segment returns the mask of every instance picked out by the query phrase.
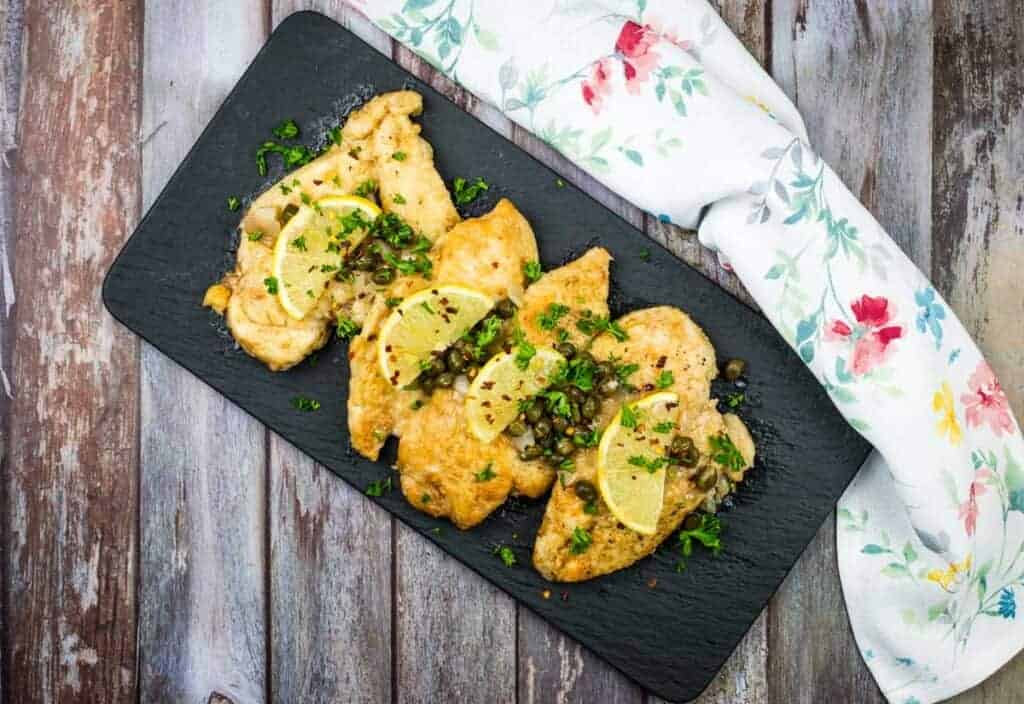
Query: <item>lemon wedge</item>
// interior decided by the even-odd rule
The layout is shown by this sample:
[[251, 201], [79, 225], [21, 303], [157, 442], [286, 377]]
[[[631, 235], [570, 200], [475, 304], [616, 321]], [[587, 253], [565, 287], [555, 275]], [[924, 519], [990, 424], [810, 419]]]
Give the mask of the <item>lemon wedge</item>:
[[469, 330], [491, 310], [494, 300], [482, 292], [460, 286], [448, 285], [425, 289], [405, 298], [382, 324], [378, 340], [378, 356], [381, 374], [394, 386], [400, 388], [414, 381], [433, 352], [444, 350]]
[[565, 358], [554, 349], [542, 347], [537, 349], [524, 370], [517, 361], [515, 352], [503, 352], [496, 355], [481, 369], [468, 390], [466, 401], [467, 423], [475, 437], [483, 442], [492, 442], [519, 414], [519, 402], [538, 393], [549, 385], [560, 366], [565, 363]]
[[313, 204], [300, 206], [279, 234], [274, 249], [272, 274], [278, 281], [278, 300], [286, 312], [295, 319], [303, 319], [316, 305], [328, 282], [341, 265], [345, 253], [355, 247], [368, 233], [368, 225], [382, 212], [372, 201], [356, 196], [336, 196], [322, 199]]
[[598, 448], [597, 480], [600, 493], [611, 513], [625, 526], [644, 535], [654, 535], [662, 509], [665, 478], [667, 435], [654, 432], [653, 428], [660, 423], [676, 420], [678, 395], [670, 392], [660, 392], [645, 397], [621, 409], [605, 430]]

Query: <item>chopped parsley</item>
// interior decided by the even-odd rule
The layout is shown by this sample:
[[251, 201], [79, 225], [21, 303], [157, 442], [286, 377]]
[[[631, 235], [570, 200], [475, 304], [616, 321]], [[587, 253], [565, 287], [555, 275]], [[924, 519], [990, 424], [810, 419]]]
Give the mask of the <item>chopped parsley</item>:
[[407, 157], [406, 153], [402, 151], [397, 151], [392, 154], [393, 159], [400, 162], [405, 160]]
[[736, 409], [745, 402], [745, 394], [742, 392], [735, 392], [727, 395], [725, 401], [729, 408]]
[[631, 386], [628, 381], [630, 376], [639, 370], [639, 365], [632, 362], [631, 364], [615, 365], [615, 374], [620, 383], [627, 386]]
[[274, 135], [280, 139], [294, 139], [298, 137], [300, 133], [298, 124], [292, 119], [287, 119], [281, 123], [272, 130]]
[[473, 202], [485, 191], [489, 190], [489, 184], [480, 177], [477, 177], [472, 183], [461, 177], [456, 177], [453, 182], [453, 187], [456, 205], [466, 205]]
[[271, 140], [262, 143], [256, 153], [257, 170], [260, 176], [267, 176], [267, 155], [275, 153], [281, 155], [286, 169], [290, 170], [309, 163], [317, 155], [303, 145], [290, 146], [281, 144]]
[[426, 504], [430, 503], [431, 499], [430, 495], [426, 493], [424, 493], [421, 498], [421, 502], [422, 504]]
[[331, 142], [339, 146], [342, 144], [342, 130], [341, 126], [336, 126], [330, 130], [330, 134]]
[[608, 331], [616, 340], [621, 342], [628, 339], [628, 335], [617, 322], [611, 321], [605, 317], [596, 315], [588, 309], [582, 312], [581, 317], [577, 320], [576, 325], [579, 330], [585, 334], [592, 337]]
[[430, 305], [427, 301], [424, 301], [419, 304], [428, 314], [432, 315], [436, 315], [436, 312]]
[[569, 313], [569, 307], [558, 303], [552, 302], [548, 306], [545, 312], [538, 316], [536, 320], [541, 329], [550, 331], [555, 328], [559, 320]]
[[407, 202], [405, 198], [401, 194], [397, 193], [392, 196], [393, 203], [401, 205]]
[[361, 328], [356, 322], [349, 318], [345, 317], [340, 317], [337, 322], [336, 329], [336, 334], [338, 338], [344, 340], [351, 339], [359, 333]]
[[630, 465], [641, 467], [645, 469], [652, 474], [663, 467], [667, 464], [667, 459], [664, 457], [659, 457], [651, 459], [645, 457], [641, 455], [634, 455], [629, 458], [628, 461]]
[[536, 348], [530, 343], [526, 339], [521, 329], [516, 328], [514, 340], [517, 347], [515, 358], [515, 363], [518, 368], [525, 371], [529, 366], [530, 362], [536, 353]]
[[488, 462], [486, 466], [481, 471], [474, 473], [475, 480], [478, 482], [482, 482], [489, 481], [497, 476], [493, 469], [493, 462]]
[[599, 446], [601, 435], [600, 431], [596, 429], [585, 432], [576, 432], [572, 437], [572, 441], [576, 446], [585, 448]]
[[667, 388], [674, 384], [675, 381], [673, 373], [669, 370], [662, 370], [658, 376], [655, 383], [657, 389], [662, 390]]
[[592, 538], [588, 531], [578, 526], [574, 528], [571, 538], [570, 552], [575, 555], [580, 555], [588, 550], [592, 542]]
[[598, 366], [592, 361], [585, 358], [576, 357], [560, 366], [552, 381], [552, 385], [570, 384], [585, 392], [593, 390], [594, 385], [594, 376]]
[[311, 197], [305, 192], [300, 192], [300, 198], [301, 202], [306, 205], [311, 205], [312, 201]]
[[495, 316], [489, 316], [483, 320], [478, 331], [474, 335], [470, 335], [473, 344], [475, 349], [474, 351], [477, 357], [482, 357], [485, 353], [486, 348], [496, 340], [501, 330], [502, 325], [501, 319]]
[[241, 205], [240, 199], [236, 196], [231, 196], [227, 198], [227, 206], [229, 210], [233, 212], [238, 211]]
[[676, 426], [674, 422], [670, 421], [663, 421], [656, 424], [653, 428], [654, 432], [663, 434], [671, 432]]
[[635, 429], [638, 424], [638, 413], [627, 404], [623, 404], [621, 411], [620, 426], [631, 429]]
[[298, 237], [291, 241], [291, 246], [298, 251], [307, 252], [307, 244], [304, 235]]
[[309, 412], [319, 410], [321, 406], [320, 402], [316, 400], [300, 396], [296, 396], [291, 399], [291, 405], [298, 410]]
[[575, 462], [571, 458], [567, 458], [558, 464], [558, 470], [566, 472], [575, 472]]
[[392, 491], [392, 482], [390, 476], [385, 479], [383, 480], [376, 480], [370, 483], [365, 490], [365, 495], [373, 497], [381, 497], [384, 493]]
[[253, 232], [247, 233], [248, 241], [259, 241], [263, 239], [264, 233], [261, 231], [257, 231]]
[[430, 251], [432, 247], [432, 241], [423, 235], [419, 235], [416, 240], [411, 249], [412, 253], [425, 253]]
[[266, 288], [268, 293], [272, 295], [276, 295], [279, 290], [279, 286], [278, 281], [276, 277], [271, 276], [264, 279], [264, 284]]
[[583, 512], [589, 515], [593, 515], [598, 512], [598, 508], [597, 504], [595, 500], [590, 500], [584, 504]]
[[517, 559], [512, 549], [506, 546], [499, 546], [494, 549], [493, 553], [499, 557], [506, 567], [511, 567], [517, 564]]
[[740, 471], [746, 467], [746, 461], [743, 456], [727, 434], [723, 432], [717, 435], [709, 436], [708, 441], [712, 451], [711, 458], [716, 462], [729, 470]]
[[410, 410], [416, 411], [423, 407], [424, 403], [422, 399], [415, 399], [410, 405]]
[[399, 297], [388, 297], [385, 302], [388, 307], [397, 307], [402, 302], [403, 298]]
[[644, 248], [639, 251], [638, 255], [641, 260], [645, 262], [649, 261], [651, 256], [650, 249]]
[[412, 258], [404, 258], [400, 259], [388, 252], [381, 254], [386, 262], [404, 275], [410, 275], [416, 273], [422, 273], [425, 277], [429, 278], [432, 270], [432, 265], [429, 259], [425, 255], [420, 254]]
[[566, 184], [564, 180], [560, 178], [557, 178], [555, 183], [557, 188], [564, 188]]
[[551, 390], [540, 395], [547, 401], [548, 412], [570, 419], [572, 415], [571, 404], [566, 393], [561, 391]]
[[376, 181], [372, 179], [369, 179], [359, 184], [353, 193], [357, 196], [365, 198], [377, 191], [378, 185]]
[[540, 279], [543, 273], [539, 261], [528, 261], [523, 264], [523, 272], [528, 284], [534, 283]]
[[694, 541], [698, 542], [717, 556], [722, 550], [722, 545], [720, 537], [721, 531], [721, 524], [717, 516], [710, 514], [702, 514], [697, 528], [680, 530], [679, 540], [682, 556], [676, 567], [677, 572], [682, 572], [686, 566], [686, 559], [692, 555]]

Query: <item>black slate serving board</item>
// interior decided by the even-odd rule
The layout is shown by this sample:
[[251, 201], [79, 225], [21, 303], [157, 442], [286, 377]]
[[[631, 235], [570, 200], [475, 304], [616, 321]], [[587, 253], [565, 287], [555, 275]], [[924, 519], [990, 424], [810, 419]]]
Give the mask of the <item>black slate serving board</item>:
[[[545, 502], [512, 501], [475, 530], [464, 532], [409, 508], [398, 490], [373, 500], [660, 697], [678, 702], [696, 697], [719, 670], [817, 530], [868, 453], [869, 447], [841, 418], [821, 387], [765, 320], [575, 187], [555, 185], [559, 176], [325, 16], [299, 12], [281, 24], [242, 77], [117, 258], [104, 283], [103, 298], [113, 316], [359, 490], [390, 473], [391, 455], [374, 464], [358, 456], [348, 446], [345, 403], [349, 375], [344, 345], [335, 342], [290, 372], [274, 374], [235, 348], [216, 316], [199, 305], [206, 287], [232, 265], [238, 215], [224, 206], [229, 195], [257, 194], [282, 174], [257, 175], [253, 153], [280, 120], [294, 117], [322, 145], [327, 131], [363, 98], [407, 86], [424, 94], [423, 134], [435, 147], [438, 168], [445, 178], [482, 176], [494, 186], [472, 212], [485, 212], [502, 195], [511, 199], [533, 224], [545, 268], [556, 266], [598, 242], [613, 253], [613, 313], [656, 304], [673, 304], [685, 310], [708, 332], [721, 360], [737, 356], [750, 362], [746, 402], [740, 410], [758, 443], [758, 463], [723, 517], [726, 549], [717, 559], [699, 550], [682, 573], [675, 572], [677, 554], [671, 539], [654, 555], [629, 569], [582, 584], [556, 585], [546, 582], [529, 566], [532, 545]], [[297, 412], [289, 401], [299, 394], [322, 400], [319, 413]], [[491, 553], [496, 544], [512, 546], [520, 564], [510, 569]]]

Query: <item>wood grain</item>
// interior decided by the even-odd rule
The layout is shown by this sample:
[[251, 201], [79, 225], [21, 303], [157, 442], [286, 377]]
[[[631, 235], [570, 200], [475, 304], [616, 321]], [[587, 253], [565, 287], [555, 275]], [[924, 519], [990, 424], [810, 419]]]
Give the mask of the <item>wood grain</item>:
[[141, 55], [141, 8], [134, 2], [100, 2], [66, 5], [30, 0], [24, 6], [24, 69], [15, 163], [14, 284], [18, 298], [13, 322], [12, 377], [14, 396], [10, 406], [5, 535], [7, 690], [30, 702], [79, 701], [127, 702], [135, 699], [135, 605], [137, 462], [137, 340], [104, 313], [99, 295], [103, 275], [137, 219], [139, 207], [139, 62]]
[[[143, 343], [141, 366], [141, 565], [138, 639], [141, 658], [139, 690], [142, 701], [206, 701], [212, 690], [245, 702], [263, 702], [266, 685], [266, 597], [265, 593], [266, 539], [265, 431], [259, 423], [149, 345]], [[230, 9], [197, 0], [179, 3], [146, 3], [143, 85], [143, 200], [148, 208], [263, 42], [267, 32], [261, 0], [237, 3]]]
[[[813, 145], [918, 264], [927, 267], [930, 248], [930, 128], [931, 40], [930, 5], [926, 0], [898, 3], [883, 3], [777, 0], [773, 4], [772, 74], [804, 114]], [[884, 701], [858, 652], [849, 628], [839, 583], [835, 557], [835, 521], [830, 516], [771, 603], [769, 625], [769, 700], [783, 702], [855, 701], [867, 703]], [[807, 647], [808, 643], [828, 643], [828, 647]]]
[[[939, 0], [935, 3], [934, 160], [934, 256], [931, 269], [934, 282], [981, 347], [999, 377], [1018, 420], [1024, 416], [1024, 291], [1020, 273], [1024, 267], [1024, 24], [1021, 2], [1002, 0], [980, 4], [956, 0]], [[1024, 658], [1019, 655], [994, 676], [954, 700], [959, 704], [992, 704], [1019, 700], [1024, 687]]]

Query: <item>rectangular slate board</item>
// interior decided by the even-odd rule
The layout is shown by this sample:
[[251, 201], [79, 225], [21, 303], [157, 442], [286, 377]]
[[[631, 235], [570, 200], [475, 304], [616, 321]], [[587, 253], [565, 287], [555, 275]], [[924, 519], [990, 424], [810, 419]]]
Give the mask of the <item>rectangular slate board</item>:
[[[258, 176], [253, 152], [281, 119], [296, 118], [313, 146], [323, 145], [329, 128], [371, 94], [410, 87], [424, 94], [423, 136], [435, 147], [437, 165], [444, 178], [482, 176], [494, 186], [469, 214], [485, 213], [500, 197], [509, 197], [533, 224], [545, 268], [555, 267], [597, 243], [613, 252], [613, 313], [656, 304], [675, 304], [689, 313], [708, 333], [721, 360], [737, 356], [749, 361], [747, 401], [740, 410], [758, 445], [758, 462], [724, 516], [726, 550], [717, 558], [699, 550], [683, 573], [675, 572], [677, 553], [670, 540], [653, 556], [628, 569], [581, 584], [549, 584], [530, 567], [532, 543], [546, 503], [513, 500], [476, 529], [465, 532], [411, 509], [397, 490], [373, 500], [655, 694], [672, 701], [692, 700], [707, 686], [774, 593], [865, 458], [870, 447], [841, 419], [824, 391], [767, 321], [575, 187], [555, 185], [559, 176], [325, 16], [299, 12], [280, 24], [215, 116], [114, 262], [103, 287], [103, 300], [114, 317], [360, 491], [372, 481], [390, 475], [394, 448], [376, 464], [358, 456], [348, 447], [346, 412], [348, 369], [344, 344], [335, 342], [290, 372], [274, 374], [236, 348], [217, 316], [200, 306], [205, 288], [232, 266], [238, 216], [225, 207], [229, 195], [257, 195], [282, 174]], [[520, 564], [509, 569], [491, 553], [496, 544], [512, 546]], [[289, 404], [299, 394], [323, 401], [317, 413], [300, 413]]]

